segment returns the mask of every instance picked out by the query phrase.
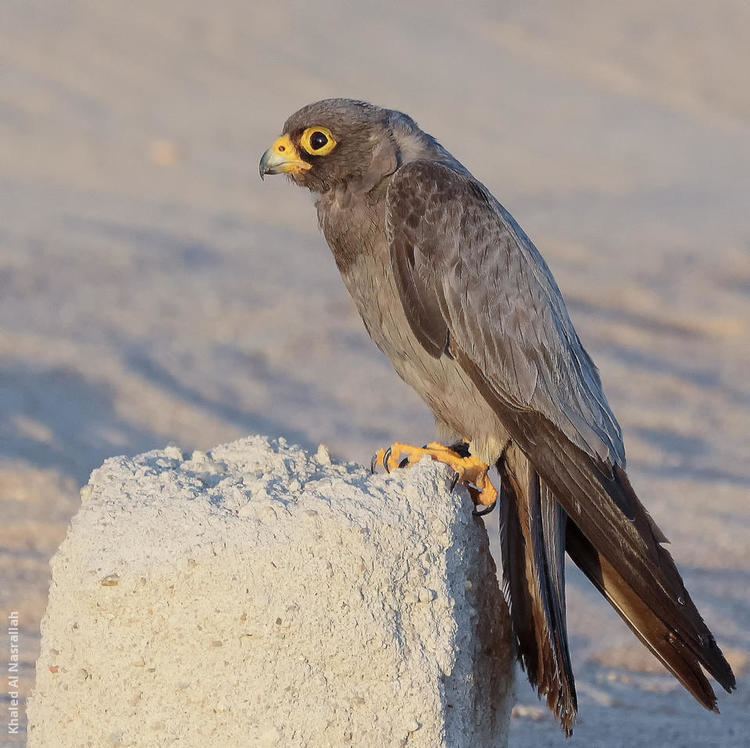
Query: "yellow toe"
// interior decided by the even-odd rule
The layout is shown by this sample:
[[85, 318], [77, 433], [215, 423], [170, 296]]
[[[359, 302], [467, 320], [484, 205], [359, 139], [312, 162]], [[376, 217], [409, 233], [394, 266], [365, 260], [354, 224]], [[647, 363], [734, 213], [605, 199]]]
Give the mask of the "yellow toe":
[[373, 467], [380, 464], [389, 472], [394, 469], [414, 465], [426, 456], [449, 466], [458, 474], [458, 482], [467, 487], [475, 503], [484, 506], [492, 506], [497, 500], [498, 494], [489, 477], [489, 466], [475, 457], [464, 457], [442, 444], [433, 441], [425, 447], [418, 447], [396, 442], [387, 448], [378, 450], [372, 462]]

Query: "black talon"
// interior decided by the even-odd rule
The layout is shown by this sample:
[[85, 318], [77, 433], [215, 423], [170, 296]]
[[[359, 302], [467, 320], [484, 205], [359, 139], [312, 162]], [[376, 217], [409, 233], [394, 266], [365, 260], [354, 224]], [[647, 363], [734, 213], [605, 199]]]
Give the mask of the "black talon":
[[470, 453], [469, 444], [465, 442], [459, 441], [448, 446], [448, 450], [449, 449], [457, 454], [462, 458], [466, 458], [470, 457]]
[[495, 508], [497, 504], [497, 500], [493, 504], [480, 510], [474, 509], [473, 512], [473, 516], [478, 517], [482, 517], [487, 515], [491, 513]]
[[399, 469], [406, 468], [409, 463], [409, 458], [405, 456], [399, 464]]
[[460, 473], [456, 472], [451, 480], [450, 489], [451, 494], [454, 490], [460, 478]]
[[384, 454], [383, 461], [383, 465], [387, 473], [391, 473], [389, 468], [388, 463], [392, 453], [391, 447], [388, 447]]
[[371, 466], [371, 474], [375, 473], [376, 468], [377, 452], [376, 454], [372, 456], [370, 468]]

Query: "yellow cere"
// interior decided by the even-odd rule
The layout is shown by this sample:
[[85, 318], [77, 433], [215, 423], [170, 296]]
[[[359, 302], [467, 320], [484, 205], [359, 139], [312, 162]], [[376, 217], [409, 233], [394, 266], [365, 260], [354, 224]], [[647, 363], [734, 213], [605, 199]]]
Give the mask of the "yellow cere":
[[307, 170], [311, 168], [311, 165], [302, 160], [298, 150], [289, 135], [283, 135], [275, 141], [269, 150], [274, 155], [273, 164], [277, 171], [284, 173], [293, 173]]

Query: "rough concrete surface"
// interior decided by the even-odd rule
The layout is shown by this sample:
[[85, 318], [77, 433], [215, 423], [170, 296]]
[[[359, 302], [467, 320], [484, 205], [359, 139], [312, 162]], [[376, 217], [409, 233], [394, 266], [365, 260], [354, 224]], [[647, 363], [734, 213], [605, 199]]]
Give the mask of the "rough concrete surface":
[[29, 746], [285, 746], [505, 746], [511, 710], [513, 661], [507, 614], [497, 584], [484, 525], [472, 517], [470, 500], [462, 490], [449, 494], [445, 469], [430, 463], [390, 476], [372, 476], [360, 466], [333, 463], [323, 447], [314, 458], [297, 449], [255, 436], [185, 459], [178, 448], [107, 460], [82, 491], [83, 504], [52, 564], [53, 581], [45, 617], [35, 691], [29, 706]]

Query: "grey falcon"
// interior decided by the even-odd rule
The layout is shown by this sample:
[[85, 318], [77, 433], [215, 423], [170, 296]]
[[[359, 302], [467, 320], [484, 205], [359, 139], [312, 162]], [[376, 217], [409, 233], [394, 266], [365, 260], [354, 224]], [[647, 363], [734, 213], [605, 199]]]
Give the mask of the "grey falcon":
[[[598, 371], [576, 333], [559, 288], [537, 248], [489, 190], [431, 136], [403, 113], [348, 99], [327, 99], [304, 107], [287, 119], [282, 134], [260, 160], [260, 175], [283, 173], [314, 194], [319, 223], [345, 284], [373, 341], [432, 410], [442, 442], [419, 448], [397, 443], [377, 453], [376, 460], [390, 470], [427, 456], [450, 465], [480, 506], [499, 503], [503, 592], [510, 611], [519, 659], [531, 682], [570, 735], [578, 712], [566, 627], [564, 561], [565, 551], [647, 647], [703, 706], [718, 712], [716, 697], [703, 669], [729, 692], [736, 686], [732, 670], [692, 601], [664, 543], [668, 542], [639, 500], [628, 479], [622, 432], [604, 394]], [[500, 474], [499, 496], [487, 472], [493, 464]]]

